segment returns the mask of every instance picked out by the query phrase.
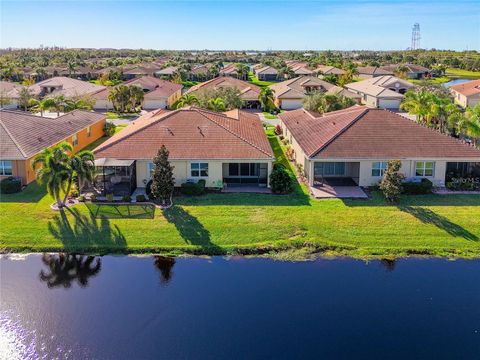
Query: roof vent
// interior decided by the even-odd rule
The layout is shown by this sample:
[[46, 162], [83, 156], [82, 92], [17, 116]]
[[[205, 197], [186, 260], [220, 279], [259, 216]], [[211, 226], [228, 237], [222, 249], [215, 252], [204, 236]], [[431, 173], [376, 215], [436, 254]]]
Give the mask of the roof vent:
[[38, 137], [37, 139], [39, 142], [43, 142], [43, 141], [42, 137]]

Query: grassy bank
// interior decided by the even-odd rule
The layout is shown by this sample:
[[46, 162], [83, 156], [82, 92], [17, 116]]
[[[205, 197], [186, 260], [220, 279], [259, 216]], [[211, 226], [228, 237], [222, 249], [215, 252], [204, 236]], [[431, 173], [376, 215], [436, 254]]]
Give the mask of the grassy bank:
[[480, 79], [480, 72], [470, 71], [461, 69], [453, 68], [448, 68], [446, 71], [446, 76], [452, 78], [461, 78], [476, 79]]
[[[278, 252], [307, 254], [319, 252], [360, 257], [404, 256], [416, 254], [440, 256], [480, 257], [480, 196], [465, 195], [443, 196], [433, 195], [404, 197], [398, 206], [387, 205], [380, 193], [373, 193], [369, 200], [313, 200], [306, 193], [306, 188], [297, 185], [293, 194], [287, 195], [249, 194], [209, 194], [198, 197], [177, 197], [173, 208], [162, 212], [147, 205], [120, 205], [78, 204], [63, 214], [50, 210], [49, 206], [53, 201], [38, 184], [31, 184], [23, 193], [1, 196], [0, 209], [0, 248], [4, 251], [71, 251], [101, 253], [153, 253], [230, 254], [274, 254]], [[280, 161], [287, 163], [276, 137], [270, 134], [269, 138]]]

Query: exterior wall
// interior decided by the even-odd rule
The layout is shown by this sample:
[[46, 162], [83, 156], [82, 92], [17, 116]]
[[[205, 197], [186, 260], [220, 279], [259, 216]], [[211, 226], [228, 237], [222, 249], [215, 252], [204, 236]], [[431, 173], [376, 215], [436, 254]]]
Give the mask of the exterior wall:
[[[223, 164], [231, 162], [242, 163], [268, 163], [268, 178], [270, 174], [272, 167], [271, 161], [265, 160], [260, 161], [248, 160], [234, 160], [236, 159], [228, 160], [229, 159], [223, 161], [215, 160], [204, 160], [178, 161], [172, 160], [171, 163], [174, 167], [175, 186], [179, 186], [184, 183], [189, 179], [205, 179], [206, 183], [206, 187], [216, 187], [219, 181], [223, 181]], [[148, 160], [136, 160], [137, 187], [145, 187], [147, 183], [151, 178], [148, 168], [148, 163], [153, 162]], [[208, 177], [204, 177], [194, 178], [190, 176], [190, 164], [200, 162], [208, 163]]]
[[103, 111], [107, 111], [114, 108], [111, 102], [106, 99], [97, 99], [94, 106], [93, 105], [93, 109]]
[[180, 89], [169, 97], [167, 101], [167, 106], [170, 107], [182, 96], [182, 89]]
[[468, 106], [473, 108], [476, 104], [480, 102], [480, 94], [473, 95], [469, 96], [468, 97], [454, 90], [451, 90], [451, 92], [454, 97], [455, 102], [461, 106], [465, 108]]
[[292, 110], [302, 108], [303, 104], [302, 99], [283, 99], [279, 100], [280, 104], [279, 104], [281, 109], [288, 110]]
[[143, 104], [142, 108], [144, 109], [153, 110], [153, 109], [166, 108], [167, 106], [167, 99], [163, 98], [158, 98], [160, 99], [146, 99]]
[[400, 106], [402, 100], [400, 99], [381, 99], [381, 97], [378, 101], [378, 107], [384, 109], [398, 109]]

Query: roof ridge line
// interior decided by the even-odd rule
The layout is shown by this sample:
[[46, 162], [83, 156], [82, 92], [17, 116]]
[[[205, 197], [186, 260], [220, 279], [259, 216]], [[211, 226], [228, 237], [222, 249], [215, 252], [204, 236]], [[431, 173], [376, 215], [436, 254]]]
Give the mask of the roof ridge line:
[[[24, 157], [24, 158], [28, 158], [27, 154], [26, 153], [19, 144], [18, 142], [13, 136], [2, 121], [0, 119], [0, 124], [5, 131], [6, 133], [14, 143], [17, 147]], [[13, 110], [12, 113], [14, 113]]]
[[[201, 110], [197, 109], [196, 110], [196, 111], [209, 120], [222, 128], [228, 132], [235, 136], [249, 145], [255, 148], [263, 153], [268, 156], [274, 157], [273, 154], [269, 154], [265, 151], [259, 147], [249, 141], [238, 134], [227, 128], [213, 119], [210, 118], [204, 114]], [[224, 115], [222, 116], [226, 117], [230, 119], [228, 116]]]

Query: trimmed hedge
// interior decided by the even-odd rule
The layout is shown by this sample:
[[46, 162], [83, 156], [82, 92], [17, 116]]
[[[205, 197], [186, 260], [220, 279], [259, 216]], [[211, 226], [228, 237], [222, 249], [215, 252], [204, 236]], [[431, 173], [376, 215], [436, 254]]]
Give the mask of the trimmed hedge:
[[425, 194], [429, 194], [432, 193], [433, 183], [429, 180], [425, 178], [421, 178], [421, 182], [406, 182], [402, 183], [403, 191], [404, 194], [413, 195]]
[[136, 196], [136, 202], [144, 202], [146, 201], [146, 197], [142, 194], [140, 194]]
[[204, 193], [205, 189], [206, 182], [203, 178], [196, 183], [185, 183], [181, 184], [181, 192], [185, 195], [200, 195]]
[[16, 193], [20, 192], [22, 187], [20, 178], [11, 176], [0, 181], [0, 185], [1, 193], [4, 194], [9, 194]]

